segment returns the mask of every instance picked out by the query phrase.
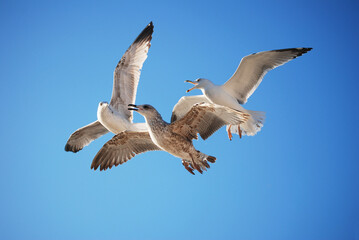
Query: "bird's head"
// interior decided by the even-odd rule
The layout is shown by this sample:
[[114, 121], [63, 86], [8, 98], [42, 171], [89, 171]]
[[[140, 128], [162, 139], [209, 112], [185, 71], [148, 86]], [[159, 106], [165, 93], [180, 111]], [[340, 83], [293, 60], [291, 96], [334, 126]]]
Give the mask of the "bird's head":
[[148, 117], [153, 117], [158, 115], [159, 114], [156, 109], [152, 106], [147, 104], [142, 105], [128, 104], [128, 110], [132, 110], [137, 112], [141, 114], [142, 115], [147, 118]]
[[108, 102], [100, 102], [98, 106], [98, 113], [101, 112], [106, 112], [111, 111], [113, 112], [113, 110], [112, 110], [110, 104], [109, 106]]
[[212, 83], [210, 80], [203, 78], [199, 78], [194, 81], [188, 80], [184, 81], [187, 82], [195, 85], [195, 86], [191, 88], [186, 91], [187, 92], [191, 91], [195, 89], [204, 89], [208, 86], [213, 84]]
[[108, 115], [109, 114], [113, 114], [114, 112], [111, 106], [108, 102], [100, 102], [98, 106], [97, 115], [98, 118], [100, 118], [100, 116]]
[[107, 108], [105, 107], [109, 106], [108, 102], [100, 102], [98, 108]]

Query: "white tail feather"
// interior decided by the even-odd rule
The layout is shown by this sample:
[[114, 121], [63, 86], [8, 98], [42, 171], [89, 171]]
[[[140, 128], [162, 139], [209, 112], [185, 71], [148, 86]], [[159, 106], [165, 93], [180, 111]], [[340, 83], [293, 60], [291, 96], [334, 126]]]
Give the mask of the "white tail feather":
[[[265, 118], [265, 112], [259, 111], [244, 110], [252, 116], [244, 123], [239, 125], [242, 132], [242, 136], [246, 135], [250, 136], [254, 136], [256, 133], [260, 131], [263, 126]], [[230, 130], [231, 132], [232, 133], [239, 134], [238, 131], [238, 126], [236, 125], [232, 125]], [[228, 131], [229, 125], [226, 126], [226, 131]]]

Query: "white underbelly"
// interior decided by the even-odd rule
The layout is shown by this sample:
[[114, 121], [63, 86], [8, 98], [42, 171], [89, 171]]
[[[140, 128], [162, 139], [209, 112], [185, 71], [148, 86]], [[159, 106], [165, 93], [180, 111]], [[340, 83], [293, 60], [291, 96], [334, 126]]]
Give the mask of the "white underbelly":
[[219, 88], [217, 88], [216, 91], [210, 91], [206, 92], [206, 96], [211, 102], [219, 105], [224, 106], [237, 110], [241, 111], [245, 111], [245, 109], [238, 103], [237, 99], [230, 95], [226, 92], [223, 90]]
[[107, 111], [100, 111], [102, 112], [98, 112], [97, 116], [100, 123], [110, 131], [115, 134], [117, 134], [125, 130], [129, 130], [130, 126], [131, 128], [131, 124], [126, 118], [122, 116], [118, 113]]

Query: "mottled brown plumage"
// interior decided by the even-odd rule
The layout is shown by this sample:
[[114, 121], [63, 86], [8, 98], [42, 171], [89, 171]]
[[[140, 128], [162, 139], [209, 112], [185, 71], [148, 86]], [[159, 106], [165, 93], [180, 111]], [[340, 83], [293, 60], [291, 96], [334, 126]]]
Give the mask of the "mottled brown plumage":
[[95, 171], [99, 166], [101, 171], [125, 162], [140, 153], [153, 150], [163, 150], [173, 155], [182, 159], [182, 163], [187, 170], [193, 175], [195, 170], [201, 173], [211, 166], [207, 162], [215, 163], [216, 158], [197, 151], [192, 144], [192, 140], [197, 138], [197, 132], [204, 138], [208, 137], [221, 127], [227, 124], [239, 124], [244, 122], [248, 119], [249, 115], [232, 109], [212, 104], [203, 103], [194, 105], [190, 111], [182, 118], [170, 124], [164, 121], [156, 109], [149, 105], [144, 105], [138, 106], [130, 104], [133, 108], [128, 108], [138, 112], [145, 117], [149, 132], [134, 132], [126, 131], [119, 134], [105, 144], [95, 157], [91, 166]]
[[147, 151], [156, 150], [161, 150], [152, 141], [150, 137], [148, 132], [137, 132], [125, 131], [116, 135], [104, 145], [96, 155], [92, 163], [91, 168], [95, 170], [100, 166], [100, 170], [105, 170], [109, 168], [111, 169], [113, 165], [118, 166], [116, 165], [122, 164], [130, 159], [136, 155]]

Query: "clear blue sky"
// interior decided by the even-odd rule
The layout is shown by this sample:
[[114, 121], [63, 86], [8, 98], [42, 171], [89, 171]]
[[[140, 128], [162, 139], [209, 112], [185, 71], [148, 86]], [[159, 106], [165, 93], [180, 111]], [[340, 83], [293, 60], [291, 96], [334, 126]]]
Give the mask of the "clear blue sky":
[[[1, 0], [0, 5], [1, 118], [0, 239], [261, 239], [277, 240], [359, 239], [359, 225], [358, 88], [359, 1], [201, 1], [7, 1]], [[223, 128], [206, 141], [196, 141], [195, 146], [200, 150], [218, 158], [207, 173], [192, 176], [182, 166], [180, 160], [164, 152], [153, 152], [142, 154], [123, 165], [104, 172], [95, 172], [89, 169], [92, 159], [105, 142], [114, 135], [109, 134], [97, 140], [76, 154], [64, 152], [64, 145], [73, 131], [95, 120], [98, 102], [110, 100], [112, 89], [112, 75], [117, 62], [130, 44], [150, 21], [154, 22], [155, 30], [149, 55], [143, 67], [136, 104], [148, 103], [154, 105], [168, 122], [174, 105], [190, 86], [183, 80], [204, 77], [221, 84], [233, 74], [243, 56], [260, 51], [293, 47], [313, 47], [312, 51], [270, 72], [245, 106], [249, 109], [267, 111], [267, 119], [263, 129], [254, 137], [235, 138], [230, 143]], [[144, 121], [141, 116], [135, 114], [135, 121]]]

